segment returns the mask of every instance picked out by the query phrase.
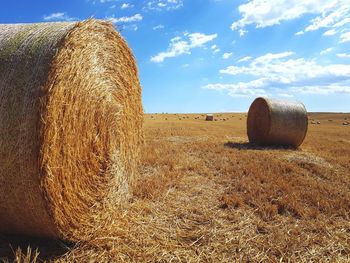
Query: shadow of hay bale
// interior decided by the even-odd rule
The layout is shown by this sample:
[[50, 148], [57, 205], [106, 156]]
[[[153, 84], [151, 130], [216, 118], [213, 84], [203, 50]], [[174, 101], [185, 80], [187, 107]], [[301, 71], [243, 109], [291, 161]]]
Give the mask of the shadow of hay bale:
[[20, 249], [23, 254], [27, 255], [29, 246], [31, 249], [31, 253], [32, 257], [35, 257], [36, 251], [40, 253], [36, 259], [40, 262], [43, 261], [51, 261], [63, 256], [63, 255], [67, 253], [74, 247], [74, 243], [70, 243], [64, 242], [60, 240], [51, 239], [35, 238], [26, 236], [10, 235], [0, 235], [0, 262], [15, 262], [16, 251]]
[[224, 144], [224, 147], [237, 149], [240, 150], [293, 150], [297, 149], [295, 147], [287, 146], [272, 146], [274, 145], [263, 146], [252, 143], [246, 142], [228, 142]]

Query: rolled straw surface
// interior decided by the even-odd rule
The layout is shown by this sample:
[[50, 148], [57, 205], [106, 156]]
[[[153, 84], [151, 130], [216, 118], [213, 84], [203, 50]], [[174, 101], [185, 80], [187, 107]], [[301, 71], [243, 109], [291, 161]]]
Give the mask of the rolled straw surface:
[[307, 112], [305, 107], [301, 102], [264, 98], [257, 98], [251, 105], [248, 113], [247, 126], [248, 137], [250, 142], [263, 145], [284, 145], [296, 147], [302, 144], [307, 132], [308, 126], [308, 121]]
[[116, 203], [128, 196], [128, 186], [132, 180], [139, 155], [139, 147], [142, 140], [142, 118], [141, 92], [135, 60], [125, 41], [110, 23], [94, 20], [89, 20], [82, 22], [0, 25], [0, 232], [76, 240], [84, 239], [83, 229], [93, 228], [97, 217], [107, 211], [107, 204]]
[[214, 116], [211, 114], [207, 114], [206, 117], [206, 119], [204, 120], [209, 121], [213, 121], [214, 120]]

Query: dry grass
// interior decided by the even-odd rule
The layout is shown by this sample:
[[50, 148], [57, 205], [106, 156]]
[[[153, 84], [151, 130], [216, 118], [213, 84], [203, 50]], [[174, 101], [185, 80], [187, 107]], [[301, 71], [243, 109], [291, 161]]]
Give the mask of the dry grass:
[[[201, 115], [158, 115], [145, 115], [146, 143], [143, 150], [143, 158], [140, 170], [141, 177], [135, 185], [133, 201], [121, 208], [112, 221], [106, 220], [105, 224], [96, 230], [87, 242], [75, 244], [66, 244], [56, 241], [29, 240], [25, 238], [0, 237], [0, 258], [11, 261], [18, 257], [24, 262], [45, 260], [70, 261], [87, 261], [92, 259], [99, 262], [115, 261], [138, 262], [232, 262], [236, 261], [271, 262], [317, 262], [321, 261], [342, 262], [350, 260], [350, 128], [341, 124], [349, 115], [312, 114], [310, 118], [319, 119], [323, 125], [311, 125], [306, 139], [299, 150], [277, 147], [260, 147], [247, 143], [245, 126], [246, 118], [244, 114], [217, 114], [217, 122], [206, 122]], [[27, 251], [28, 244], [32, 249]]]

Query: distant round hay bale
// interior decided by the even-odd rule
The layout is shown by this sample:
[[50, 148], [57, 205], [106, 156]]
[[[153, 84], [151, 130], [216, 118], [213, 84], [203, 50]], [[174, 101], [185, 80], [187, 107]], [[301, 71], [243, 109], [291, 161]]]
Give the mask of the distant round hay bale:
[[299, 102], [262, 98], [256, 98], [251, 106], [248, 113], [247, 126], [248, 137], [250, 142], [263, 145], [287, 145], [297, 147], [302, 143], [306, 135], [308, 126], [308, 121], [307, 112], [304, 105]]
[[1, 233], [20, 234], [74, 240], [85, 240], [87, 229], [95, 230], [99, 216], [111, 207], [128, 196], [128, 186], [132, 182], [139, 156], [139, 151], [142, 140], [142, 125], [143, 113], [141, 101], [141, 92], [135, 60], [127, 44], [111, 23], [94, 20], [89, 20], [82, 22], [0, 25], [0, 229]]
[[213, 121], [214, 119], [214, 118], [213, 114], [207, 114], [205, 120], [208, 121]]

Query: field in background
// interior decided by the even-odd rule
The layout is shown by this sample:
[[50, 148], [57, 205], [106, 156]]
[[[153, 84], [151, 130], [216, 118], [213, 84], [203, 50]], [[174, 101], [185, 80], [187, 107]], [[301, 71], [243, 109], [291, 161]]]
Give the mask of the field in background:
[[[19, 258], [34, 257], [39, 253], [39, 258], [83, 261], [92, 256], [98, 261], [118, 261], [156, 262], [231, 262], [235, 260], [250, 261], [327, 261], [341, 261], [350, 260], [350, 126], [342, 126], [343, 121], [350, 121], [350, 114], [310, 114], [309, 130], [305, 141], [298, 150], [276, 147], [257, 147], [248, 143], [246, 133], [246, 114], [216, 114], [213, 122], [204, 121], [206, 115], [194, 114], [149, 114], [145, 116], [145, 143], [139, 181], [135, 185], [133, 202], [126, 205], [116, 217], [115, 222], [106, 229], [98, 229], [90, 244], [67, 245], [59, 242], [31, 240], [31, 253], [26, 252], [27, 243], [20, 239], [9, 240], [5, 237], [0, 237], [0, 258], [12, 260], [10, 245]], [[319, 121], [320, 125], [311, 125], [311, 120]], [[22, 246], [22, 252], [17, 249], [18, 245]]]

